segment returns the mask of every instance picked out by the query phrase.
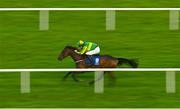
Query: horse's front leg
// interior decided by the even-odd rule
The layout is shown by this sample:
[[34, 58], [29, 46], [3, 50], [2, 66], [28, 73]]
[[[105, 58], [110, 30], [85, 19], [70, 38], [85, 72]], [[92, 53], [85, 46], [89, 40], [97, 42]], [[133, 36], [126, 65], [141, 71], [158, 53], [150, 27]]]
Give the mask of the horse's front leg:
[[73, 72], [72, 75], [73, 80], [77, 82], [83, 82], [83, 80], [78, 79], [76, 75], [79, 74], [86, 73], [84, 72]]
[[69, 75], [73, 73], [74, 72], [68, 72], [63, 78], [63, 80], [66, 80]]
[[72, 77], [74, 81], [79, 82], [81, 80], [77, 79], [76, 74], [79, 72], [72, 72]]

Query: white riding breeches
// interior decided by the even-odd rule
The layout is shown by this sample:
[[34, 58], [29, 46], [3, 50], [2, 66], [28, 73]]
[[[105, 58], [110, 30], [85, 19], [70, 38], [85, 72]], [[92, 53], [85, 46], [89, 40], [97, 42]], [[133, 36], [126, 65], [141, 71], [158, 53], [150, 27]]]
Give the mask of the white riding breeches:
[[101, 53], [100, 52], [100, 48], [98, 47], [94, 48], [96, 49], [86, 52], [86, 55], [93, 55]]

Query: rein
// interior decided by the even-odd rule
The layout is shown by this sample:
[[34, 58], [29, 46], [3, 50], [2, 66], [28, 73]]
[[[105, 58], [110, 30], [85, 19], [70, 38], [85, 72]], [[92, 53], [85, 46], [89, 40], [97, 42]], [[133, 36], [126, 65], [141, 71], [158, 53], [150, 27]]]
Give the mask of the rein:
[[84, 61], [85, 60], [77, 60], [79, 61], [74, 61], [77, 63]]

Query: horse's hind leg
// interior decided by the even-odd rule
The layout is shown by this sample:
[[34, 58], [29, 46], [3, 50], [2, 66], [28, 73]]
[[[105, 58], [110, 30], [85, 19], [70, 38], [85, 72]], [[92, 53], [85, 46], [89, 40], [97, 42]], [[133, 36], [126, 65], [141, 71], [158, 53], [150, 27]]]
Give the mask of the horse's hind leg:
[[108, 75], [110, 79], [110, 85], [114, 84], [112, 85], [114, 85], [116, 80], [116, 78], [113, 72], [106, 72]]
[[115, 80], [116, 78], [113, 72], [106, 72], [108, 75], [110, 79], [111, 80]]
[[67, 78], [72, 72], [68, 72], [63, 78], [63, 80], [66, 80]]

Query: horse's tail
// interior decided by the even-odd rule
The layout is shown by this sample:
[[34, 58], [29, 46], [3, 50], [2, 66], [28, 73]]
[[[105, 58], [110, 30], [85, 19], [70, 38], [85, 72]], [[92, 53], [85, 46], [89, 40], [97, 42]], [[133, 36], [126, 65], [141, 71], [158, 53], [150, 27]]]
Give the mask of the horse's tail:
[[132, 59], [121, 58], [117, 58], [118, 60], [118, 65], [123, 64], [123, 63], [128, 64], [133, 68], [137, 68], [138, 66], [138, 62], [136, 60]]

